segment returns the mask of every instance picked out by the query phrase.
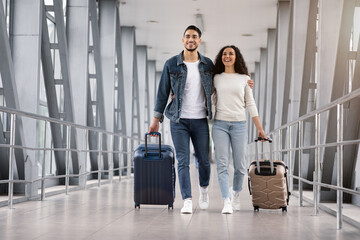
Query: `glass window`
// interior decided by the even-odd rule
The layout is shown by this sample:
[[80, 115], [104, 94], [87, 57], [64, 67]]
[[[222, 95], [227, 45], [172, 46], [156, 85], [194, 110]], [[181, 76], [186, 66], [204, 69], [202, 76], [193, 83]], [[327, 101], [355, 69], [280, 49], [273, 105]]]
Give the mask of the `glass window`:
[[359, 40], [360, 34], [360, 23], [359, 25], [360, 19], [360, 7], [355, 7], [354, 16], [353, 26], [352, 39], [353, 43], [352, 45], [352, 49], [350, 50], [357, 51], [358, 49]]
[[[360, 24], [358, 24], [360, 21], [360, 7], [355, 7], [354, 12], [354, 16], [353, 23], [350, 40], [349, 50], [355, 52], [359, 51], [358, 50], [359, 45], [360, 29]], [[352, 85], [354, 77], [355, 71], [356, 60], [353, 58], [357, 55], [355, 54], [351, 54], [352, 58], [348, 60], [348, 65], [349, 83], [347, 87], [347, 93], [352, 91]]]

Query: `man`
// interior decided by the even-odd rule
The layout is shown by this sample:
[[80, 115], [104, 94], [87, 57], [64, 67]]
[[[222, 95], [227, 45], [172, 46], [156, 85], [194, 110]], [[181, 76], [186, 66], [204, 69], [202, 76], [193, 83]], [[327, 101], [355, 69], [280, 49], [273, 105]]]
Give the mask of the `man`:
[[163, 118], [163, 113], [167, 103], [171, 91], [175, 95], [165, 110], [165, 115], [171, 120], [170, 125], [172, 138], [176, 153], [176, 158], [178, 162], [178, 175], [181, 193], [184, 203], [181, 213], [188, 214], [192, 214], [192, 200], [190, 174], [189, 170], [190, 158], [190, 138], [192, 141], [199, 165], [199, 176], [200, 190], [199, 205], [201, 209], [207, 209], [209, 205], [208, 189], [210, 174], [209, 149], [209, 130], [207, 117], [212, 119], [211, 106], [212, 78], [212, 73], [213, 63], [209, 58], [205, 57], [198, 52], [198, 47], [201, 42], [201, 30], [195, 26], [191, 25], [186, 28], [182, 40], [185, 49], [178, 55], [171, 58], [165, 63], [159, 85], [157, 97], [154, 112], [154, 118], [152, 123], [149, 128], [149, 132], [155, 132], [159, 130], [159, 123]]

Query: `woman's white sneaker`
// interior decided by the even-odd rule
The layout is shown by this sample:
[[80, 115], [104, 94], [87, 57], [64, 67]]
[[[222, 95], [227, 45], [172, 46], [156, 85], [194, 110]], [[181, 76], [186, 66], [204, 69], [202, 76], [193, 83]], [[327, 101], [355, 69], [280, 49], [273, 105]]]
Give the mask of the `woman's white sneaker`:
[[231, 205], [231, 201], [228, 197], [227, 199], [224, 199], [224, 206], [222, 210], [222, 214], [232, 214], [233, 212], [232, 203]]
[[184, 214], [192, 214], [192, 199], [189, 198], [184, 200], [184, 205], [182, 209], [181, 208], [181, 213]]
[[235, 193], [237, 192], [233, 192], [232, 196], [233, 196], [232, 200], [232, 204], [233, 210], [239, 211], [240, 209], [240, 196], [239, 192]]
[[237, 192], [233, 191], [232, 187], [230, 187], [229, 192], [232, 205], [233, 210], [238, 211], [240, 210], [240, 196], [239, 192]]

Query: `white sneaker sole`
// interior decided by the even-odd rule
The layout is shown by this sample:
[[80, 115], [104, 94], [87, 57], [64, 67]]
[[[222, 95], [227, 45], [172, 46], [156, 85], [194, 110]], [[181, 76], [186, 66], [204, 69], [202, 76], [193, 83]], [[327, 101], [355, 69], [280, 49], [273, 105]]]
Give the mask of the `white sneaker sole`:
[[181, 210], [181, 214], [192, 214], [192, 211], [185, 211]]
[[232, 214], [234, 212], [232, 211], [223, 211], [220, 213], [225, 214]]
[[208, 202], [205, 206], [205, 204], [200, 204], [199, 202], [199, 205], [200, 209], [204, 210], [208, 209], [209, 205]]

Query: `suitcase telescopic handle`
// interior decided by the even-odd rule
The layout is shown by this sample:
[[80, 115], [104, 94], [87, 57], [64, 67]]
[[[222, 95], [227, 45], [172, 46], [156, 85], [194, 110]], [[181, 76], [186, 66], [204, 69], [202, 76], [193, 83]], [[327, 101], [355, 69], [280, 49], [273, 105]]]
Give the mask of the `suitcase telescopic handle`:
[[159, 156], [161, 159], [161, 136], [160, 132], [152, 132], [148, 133], [145, 133], [145, 157], [147, 157], [147, 143], [148, 135], [153, 136], [151, 135], [155, 135], [159, 136]]
[[259, 138], [255, 139], [255, 142], [262, 141], [262, 140], [267, 141], [270, 143], [272, 142], [272, 139], [268, 137], [268, 138], [257, 137]]
[[270, 137], [266, 138], [258, 137], [255, 141], [256, 159], [256, 165], [258, 173], [260, 173], [260, 166], [258, 152], [258, 146], [257, 142], [260, 141], [268, 141], [270, 144], [270, 161], [271, 173], [275, 172], [274, 171], [274, 166], [272, 154], [273, 154], [272, 145], [272, 139]]

